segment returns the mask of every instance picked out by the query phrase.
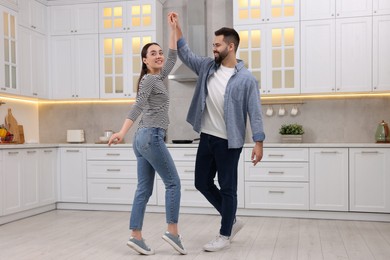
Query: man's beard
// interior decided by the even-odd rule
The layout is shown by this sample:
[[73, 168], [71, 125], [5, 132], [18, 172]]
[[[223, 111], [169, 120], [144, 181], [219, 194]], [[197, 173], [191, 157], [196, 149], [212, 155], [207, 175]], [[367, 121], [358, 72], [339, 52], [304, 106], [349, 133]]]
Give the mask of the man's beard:
[[224, 59], [228, 56], [228, 50], [227, 48], [221, 52], [215, 52], [213, 53], [218, 53], [218, 56], [215, 56], [215, 62], [219, 64], [221, 64]]

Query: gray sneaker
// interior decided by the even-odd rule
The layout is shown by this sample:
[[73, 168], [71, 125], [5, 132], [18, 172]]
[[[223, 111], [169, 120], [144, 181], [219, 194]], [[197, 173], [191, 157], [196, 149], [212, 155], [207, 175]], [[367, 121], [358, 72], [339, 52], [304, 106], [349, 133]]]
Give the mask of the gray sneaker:
[[176, 236], [171, 234], [167, 231], [167, 233], [166, 231], [162, 237], [165, 241], [169, 243], [175, 250], [181, 254], [186, 255], [187, 253], [187, 252], [184, 248], [181, 241], [181, 237], [180, 235]]
[[130, 237], [129, 241], [127, 243], [128, 246], [133, 249], [137, 252], [144, 255], [152, 255], [154, 254], [154, 250], [148, 247], [146, 244], [144, 239], [140, 240], [133, 238], [135, 237]]
[[232, 241], [236, 234], [243, 228], [244, 224], [244, 223], [241, 219], [237, 218], [236, 219], [236, 220], [234, 224], [233, 225], [231, 233], [230, 240]]

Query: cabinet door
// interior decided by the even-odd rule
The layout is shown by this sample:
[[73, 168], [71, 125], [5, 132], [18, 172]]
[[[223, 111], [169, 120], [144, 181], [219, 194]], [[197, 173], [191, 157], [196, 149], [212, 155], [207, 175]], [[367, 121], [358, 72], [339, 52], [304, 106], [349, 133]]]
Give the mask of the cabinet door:
[[368, 91], [372, 91], [372, 17], [358, 17], [360, 18], [338, 19], [336, 21], [336, 71], [340, 74], [336, 74], [336, 89], [342, 92]]
[[70, 98], [74, 97], [74, 84], [73, 77], [74, 79], [73, 54], [73, 36], [57, 36], [51, 38], [51, 56], [50, 77], [52, 92], [52, 97], [56, 99], [65, 98]]
[[38, 167], [39, 157], [38, 150], [34, 149], [30, 149], [26, 150], [23, 150], [22, 153], [23, 154], [21, 162], [22, 176], [21, 182], [22, 196], [22, 201], [23, 209], [31, 209], [35, 207], [39, 206], [39, 198], [38, 194], [39, 184]]
[[57, 183], [57, 150], [54, 148], [39, 149], [39, 201], [41, 206], [55, 203], [57, 200], [57, 195], [56, 191]]
[[116, 32], [124, 32], [129, 30], [131, 28], [127, 28], [126, 15], [126, 3], [122, 1], [122, 2], [103, 3], [99, 3], [99, 33]]
[[3, 214], [3, 189], [4, 191], [3, 184], [3, 165], [2, 163], [3, 151], [0, 151], [0, 187], [2, 191], [0, 191], [0, 216], [4, 215]]
[[334, 68], [336, 61], [336, 51], [335, 46], [336, 42], [335, 38], [336, 34], [335, 31], [335, 19], [328, 20], [306, 21], [301, 21], [301, 93], [308, 93], [334, 92], [336, 84], [336, 72]]
[[[142, 1], [128, 1], [126, 8], [127, 16], [126, 14], [127, 20], [127, 25], [131, 31], [139, 31], [156, 30], [156, 21], [157, 17], [156, 8], [156, 0], [144, 0]], [[160, 10], [159, 15], [162, 10]]]
[[18, 40], [19, 62], [19, 82], [21, 94], [26, 96], [46, 98], [48, 96], [47, 81], [47, 41], [46, 36], [20, 26], [18, 34], [19, 42]]
[[349, 153], [350, 159], [350, 211], [373, 212], [381, 212], [390, 213], [390, 150], [385, 148], [351, 148]]
[[383, 91], [390, 90], [390, 15], [386, 15], [384, 16], [374, 16], [374, 20], [373, 45], [373, 91]]
[[301, 12], [301, 20], [309, 20], [324, 19], [335, 18], [336, 4], [336, 0], [315, 0], [317, 1], [309, 0], [301, 0], [301, 4], [300, 8]]
[[364, 16], [368, 16], [372, 15], [373, 1], [374, 0], [337, 0], [336, 3], [336, 17], [353, 17]]
[[376, 15], [381, 15], [390, 14], [390, 1], [386, 0], [373, 0], [373, 14]]
[[98, 40], [98, 36], [94, 34], [90, 35], [82, 35], [74, 36], [74, 50], [72, 51], [74, 66], [73, 64], [74, 86], [75, 92], [74, 94], [76, 98], [99, 98], [99, 61]]
[[87, 188], [86, 165], [86, 150], [83, 148], [60, 148], [60, 180], [59, 197], [59, 201], [64, 202], [87, 202]]
[[348, 211], [348, 148], [310, 148], [310, 201], [310, 210], [321, 210]]
[[2, 43], [0, 46], [0, 91], [11, 94], [19, 94], [20, 92], [17, 80], [18, 76], [17, 57], [17, 26], [17, 14], [9, 9], [5, 8], [0, 5], [0, 42]]
[[77, 4], [75, 5], [53, 6], [49, 9], [50, 13], [50, 17], [51, 35], [88, 34], [98, 33], [98, 4]]
[[3, 184], [2, 188], [3, 204], [3, 214], [6, 215], [10, 214], [15, 213], [22, 210], [21, 179], [22, 179], [21, 158], [21, 154], [19, 150], [10, 150], [12, 149], [3, 152], [3, 169], [7, 169], [3, 173]]
[[18, 0], [19, 14], [19, 24], [25, 27], [43, 34], [47, 34], [47, 7], [44, 5], [34, 0]]

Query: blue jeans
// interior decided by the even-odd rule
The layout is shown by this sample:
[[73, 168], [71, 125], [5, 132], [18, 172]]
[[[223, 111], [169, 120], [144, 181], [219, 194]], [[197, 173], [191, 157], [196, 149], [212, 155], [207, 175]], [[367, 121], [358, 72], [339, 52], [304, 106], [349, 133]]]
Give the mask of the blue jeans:
[[[200, 143], [199, 144], [197, 153], [195, 171], [195, 186], [215, 208], [220, 214], [222, 218], [221, 223], [220, 234], [224, 236], [230, 236], [237, 209], [237, 173], [238, 163], [242, 149], [243, 148], [233, 149], [228, 149], [228, 140], [203, 133], [201, 133]], [[218, 179], [219, 189], [214, 183], [214, 179], [218, 172]]]
[[137, 170], [138, 182], [133, 203], [130, 220], [130, 229], [135, 230], [142, 230], [146, 206], [149, 199], [152, 194], [156, 171], [160, 176], [165, 185], [165, 190], [166, 223], [171, 224], [178, 223], [181, 193], [181, 186], [179, 176], [173, 160], [164, 142], [165, 130], [160, 128], [141, 128], [137, 130], [134, 138], [133, 147], [134, 152], [137, 158]]

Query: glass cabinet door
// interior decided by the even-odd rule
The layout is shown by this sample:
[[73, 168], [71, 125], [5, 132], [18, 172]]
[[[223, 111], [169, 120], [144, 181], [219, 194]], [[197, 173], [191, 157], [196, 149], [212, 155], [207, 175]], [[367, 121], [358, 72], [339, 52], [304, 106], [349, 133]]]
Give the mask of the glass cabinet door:
[[0, 39], [2, 43], [0, 48], [1, 56], [0, 64], [2, 68], [1, 69], [0, 84], [1, 82], [1, 91], [4, 91], [12, 93], [17, 93], [18, 88], [17, 83], [17, 59], [16, 55], [17, 38], [16, 27], [17, 23], [16, 18], [16, 14], [12, 12], [5, 9], [0, 8], [1, 16], [1, 22]]
[[121, 2], [116, 2], [114, 3], [105, 3], [99, 4], [99, 17], [100, 17], [99, 21], [100, 23], [99, 28], [99, 32], [120, 32], [128, 30], [127, 25], [126, 18], [125, 3]]
[[155, 8], [154, 1], [129, 1], [127, 7], [127, 21], [131, 31], [136, 31], [155, 30], [155, 15], [156, 13]]

